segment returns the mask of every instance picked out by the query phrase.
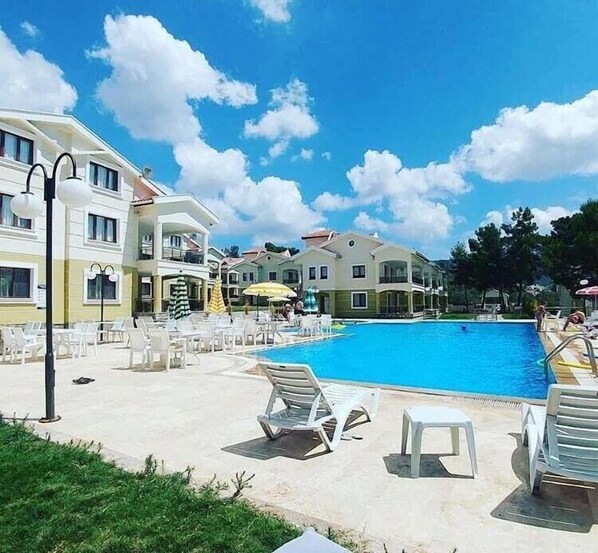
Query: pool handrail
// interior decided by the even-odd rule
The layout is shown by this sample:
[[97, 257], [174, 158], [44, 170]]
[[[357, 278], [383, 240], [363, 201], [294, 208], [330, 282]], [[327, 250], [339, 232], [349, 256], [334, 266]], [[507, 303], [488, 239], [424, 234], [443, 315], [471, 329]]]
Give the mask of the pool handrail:
[[556, 348], [546, 355], [544, 361], [545, 367], [548, 367], [548, 363], [568, 345], [577, 339], [581, 339], [585, 343], [588, 357], [589, 359], [593, 374], [598, 376], [598, 370], [592, 342], [587, 336], [581, 333], [577, 333], [569, 337], [559, 344]]

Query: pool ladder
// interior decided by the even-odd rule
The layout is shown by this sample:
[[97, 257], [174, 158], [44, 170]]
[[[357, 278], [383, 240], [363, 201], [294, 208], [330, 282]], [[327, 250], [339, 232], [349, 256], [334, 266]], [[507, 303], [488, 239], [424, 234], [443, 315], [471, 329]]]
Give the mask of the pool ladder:
[[559, 344], [556, 348], [546, 355], [544, 360], [545, 368], [548, 369], [548, 363], [567, 346], [572, 342], [578, 339], [582, 340], [585, 344], [587, 353], [592, 371], [594, 375], [598, 375], [598, 371], [594, 349], [591, 341], [583, 334], [574, 334]]

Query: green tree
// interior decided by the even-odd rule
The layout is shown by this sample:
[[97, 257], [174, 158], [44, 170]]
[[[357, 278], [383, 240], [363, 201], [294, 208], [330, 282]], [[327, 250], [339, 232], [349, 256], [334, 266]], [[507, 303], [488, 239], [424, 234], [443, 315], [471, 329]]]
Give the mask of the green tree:
[[469, 312], [469, 294], [468, 292], [473, 283], [472, 274], [472, 264], [469, 251], [467, 249], [464, 243], [458, 242], [451, 250], [451, 255], [449, 268], [453, 283], [457, 286], [461, 286], [464, 294], [465, 307]]
[[548, 274], [556, 283], [564, 286], [573, 294], [580, 286], [580, 280], [587, 278], [592, 285], [598, 284], [598, 200], [592, 199], [583, 204], [578, 213], [552, 221], [552, 230], [550, 236], [546, 238], [543, 250], [543, 260]]
[[493, 223], [477, 228], [475, 234], [475, 238], [469, 239], [468, 243], [470, 252], [471, 272], [471, 278], [473, 283], [482, 293], [482, 304], [484, 304], [487, 291], [493, 288], [497, 288], [500, 294], [501, 304], [503, 303], [505, 264], [505, 242], [501, 234], [501, 230]]
[[224, 248], [224, 252], [227, 257], [236, 258], [240, 257], [239, 246], [237, 245], [231, 245], [230, 247]]
[[294, 247], [278, 246], [269, 241], [264, 244], [264, 248], [268, 251], [275, 253], [282, 253], [287, 250], [288, 250], [291, 256], [295, 255], [295, 254], [299, 253], [299, 249]]
[[540, 273], [541, 261], [541, 238], [531, 210], [527, 207], [524, 209], [520, 208], [512, 213], [510, 224], [503, 224], [502, 229], [504, 233], [505, 253], [503, 277], [503, 285], [507, 288], [515, 287], [518, 293], [518, 305], [522, 304], [524, 289], [526, 285], [533, 284]]

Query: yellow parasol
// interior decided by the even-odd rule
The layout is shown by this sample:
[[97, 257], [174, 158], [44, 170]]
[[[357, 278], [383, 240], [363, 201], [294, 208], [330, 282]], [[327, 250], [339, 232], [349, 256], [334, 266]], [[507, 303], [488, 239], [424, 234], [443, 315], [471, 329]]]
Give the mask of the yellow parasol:
[[242, 292], [245, 295], [252, 295], [258, 297], [257, 307], [259, 312], [259, 298], [261, 296], [271, 298], [278, 297], [291, 298], [297, 296], [296, 292], [284, 285], [276, 282], [264, 282], [260, 283], [256, 283], [251, 285]]
[[219, 314], [225, 313], [226, 309], [223, 298], [222, 293], [221, 282], [221, 278], [217, 277], [214, 283], [212, 294], [207, 310], [208, 313]]
[[251, 285], [242, 292], [245, 295], [250, 295], [268, 297], [268, 298], [275, 297], [293, 298], [298, 295], [290, 288], [282, 284], [275, 282], [264, 282], [262, 283], [256, 283]]

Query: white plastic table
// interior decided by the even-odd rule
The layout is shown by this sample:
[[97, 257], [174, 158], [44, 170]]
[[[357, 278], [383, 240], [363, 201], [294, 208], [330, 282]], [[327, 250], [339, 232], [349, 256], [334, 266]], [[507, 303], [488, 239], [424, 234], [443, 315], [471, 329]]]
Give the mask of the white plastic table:
[[411, 478], [419, 478], [420, 466], [422, 433], [425, 428], [440, 427], [450, 428], [453, 454], [459, 455], [459, 429], [463, 427], [466, 435], [472, 471], [474, 477], [478, 474], [478, 470], [472, 421], [459, 409], [440, 406], [432, 407], [415, 407], [404, 410], [403, 419], [401, 453], [405, 455], [406, 451], [409, 427], [411, 427], [412, 438], [411, 451]]

